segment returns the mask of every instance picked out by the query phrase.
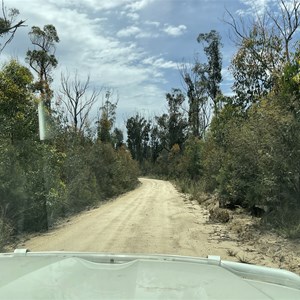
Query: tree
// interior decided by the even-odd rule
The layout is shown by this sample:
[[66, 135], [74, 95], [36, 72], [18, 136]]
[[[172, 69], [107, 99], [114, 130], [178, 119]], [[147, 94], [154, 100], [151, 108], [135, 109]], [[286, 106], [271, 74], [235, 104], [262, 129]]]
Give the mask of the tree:
[[160, 138], [160, 134], [158, 125], [154, 125], [151, 127], [150, 136], [150, 141], [151, 159], [152, 163], [155, 163], [157, 160], [159, 156], [159, 155], [164, 148], [164, 147]]
[[127, 133], [127, 144], [133, 158], [141, 163], [145, 159], [148, 157], [148, 147], [150, 128], [150, 122], [149, 122], [138, 114], [136, 116], [128, 119], [126, 123]]
[[212, 29], [209, 33], [200, 33], [197, 39], [198, 43], [202, 43], [204, 52], [207, 58], [207, 64], [202, 65], [197, 63], [194, 67], [195, 72], [201, 74], [204, 72], [204, 76], [203, 76], [206, 92], [208, 96], [213, 102], [214, 113], [216, 114], [220, 108], [219, 105], [217, 96], [221, 93], [220, 86], [222, 79], [221, 70], [222, 72], [222, 56], [220, 51], [221, 43], [221, 38], [218, 32]]
[[256, 102], [263, 96], [267, 95], [275, 84], [275, 79], [282, 65], [282, 58], [280, 54], [280, 49], [282, 48], [280, 40], [278, 37], [271, 34], [262, 26], [258, 27], [254, 26], [250, 32], [248, 39], [244, 39], [237, 53], [234, 57], [231, 64], [231, 70], [234, 78], [233, 91], [237, 94], [236, 103], [243, 108], [247, 107], [251, 104]]
[[[1, 144], [0, 151], [0, 221], [12, 222], [15, 227], [20, 216], [20, 212], [24, 210], [24, 202], [26, 199], [24, 186], [26, 181], [26, 176], [24, 171], [18, 159], [18, 152], [10, 140], [0, 137]], [[0, 236], [1, 234], [1, 228], [0, 229]]]
[[163, 152], [171, 154], [179, 154], [183, 151], [184, 143], [187, 137], [187, 131], [188, 123], [185, 114], [184, 110], [182, 106], [185, 100], [185, 96], [181, 90], [173, 88], [170, 93], [166, 93], [166, 98], [168, 106], [168, 113], [165, 113], [160, 116], [156, 116], [151, 129], [150, 130], [150, 143], [149, 143], [151, 154], [151, 159], [154, 164]]
[[188, 115], [188, 120], [191, 133], [194, 137], [204, 137], [206, 131], [209, 125], [210, 113], [210, 107], [207, 96], [205, 95], [203, 72], [199, 72], [201, 66], [198, 64], [198, 60], [194, 61], [198, 66], [198, 71], [196, 74], [194, 71], [194, 67], [190, 70], [183, 66], [181, 72], [181, 76], [183, 77], [186, 87], [186, 91], [188, 99], [189, 104]]
[[293, 39], [295, 34], [298, 29], [300, 24], [299, 15], [300, 2], [296, 0], [289, 1], [279, 0], [280, 11], [279, 15], [270, 11], [266, 12], [269, 17], [274, 23], [274, 28], [278, 31], [277, 35], [281, 37], [282, 42], [283, 46], [283, 52], [284, 60], [287, 64], [291, 62], [291, 46], [290, 44]]
[[4, 4], [4, 1], [2, 0], [2, 17], [0, 17], [0, 37], [3, 38], [7, 36], [9, 36], [8, 37], [5, 42], [0, 48], [0, 52], [11, 42], [18, 28], [23, 27], [24, 27], [25, 20], [22, 20], [16, 21], [17, 16], [19, 15], [19, 11], [15, 8], [12, 8], [7, 11], [7, 10]]
[[184, 142], [186, 138], [186, 132], [187, 122], [184, 116], [184, 113], [182, 109], [182, 105], [185, 100], [185, 97], [180, 89], [172, 89], [171, 93], [166, 93], [166, 98], [168, 105], [168, 111], [167, 124], [163, 126], [166, 127], [167, 131], [166, 140], [168, 144], [168, 151], [176, 144], [182, 149]]
[[57, 66], [58, 62], [55, 56], [55, 44], [59, 42], [59, 38], [56, 31], [55, 27], [52, 25], [45, 25], [42, 30], [38, 26], [33, 26], [31, 31], [29, 32], [29, 36], [32, 43], [36, 49], [32, 50], [28, 50], [26, 56], [26, 60], [29, 64], [32, 69], [36, 72], [38, 76], [38, 80], [35, 86], [36, 90], [39, 91], [42, 103], [45, 105], [49, 112], [51, 111], [51, 99], [53, 95], [50, 85], [52, 81], [51, 72]]
[[193, 136], [203, 138], [209, 125], [211, 112], [212, 110], [216, 115], [221, 107], [220, 99], [219, 95], [221, 94], [220, 85], [222, 78], [221, 72], [222, 68], [222, 58], [220, 50], [221, 45], [221, 39], [219, 33], [212, 29], [209, 33], [202, 33], [198, 35], [197, 42], [202, 44], [204, 52], [208, 62], [202, 63], [195, 57], [194, 66], [189, 70], [184, 64], [181, 68], [181, 75], [184, 81], [189, 103], [189, 123], [191, 130]]
[[112, 142], [115, 149], [118, 149], [122, 147], [124, 143], [124, 138], [123, 131], [121, 129], [117, 128], [115, 128], [112, 134]]
[[170, 151], [169, 134], [169, 125], [168, 127], [169, 120], [169, 116], [166, 112], [160, 116], [155, 116], [155, 122], [153, 126], [152, 127], [151, 137], [152, 141], [151, 143], [159, 144], [161, 146], [158, 148], [158, 144], [156, 147], [158, 149]]
[[73, 81], [71, 81], [70, 76], [61, 74], [61, 87], [59, 96], [59, 100], [63, 102], [66, 110], [66, 117], [69, 124], [74, 130], [76, 134], [76, 132], [83, 132], [87, 123], [90, 111], [97, 100], [99, 95], [101, 91], [98, 91], [94, 89], [89, 93], [90, 83], [90, 77], [89, 75], [85, 81], [81, 81], [78, 77], [78, 74], [76, 70]]
[[116, 115], [116, 111], [118, 100], [114, 103], [110, 101], [111, 97], [113, 96], [112, 92], [108, 90], [105, 95], [105, 99], [106, 99], [104, 103], [100, 109], [100, 113], [101, 115], [98, 121], [97, 120], [98, 126], [98, 139], [104, 143], [108, 143], [112, 142], [111, 133], [111, 131], [115, 122]]
[[33, 82], [33, 76], [28, 68], [21, 65], [17, 60], [11, 60], [10, 62], [6, 63], [0, 72], [0, 121], [1, 135], [9, 138], [15, 142], [30, 138], [37, 138], [37, 131], [38, 126], [37, 122], [35, 98], [30, 90], [30, 87]]
[[237, 95], [237, 104], [244, 108], [256, 102], [260, 97], [265, 95], [276, 85], [277, 81], [280, 76], [285, 65], [291, 62], [292, 51], [295, 50], [292, 44], [299, 26], [299, 1], [294, 0], [289, 2], [282, 0], [278, 0], [278, 7], [273, 7], [273, 11], [268, 10], [262, 15], [256, 14], [247, 25], [242, 19], [238, 20], [228, 11], [229, 20], [224, 20], [232, 29], [233, 34], [235, 38], [234, 40], [239, 49], [232, 61], [231, 67], [235, 81], [233, 88]]
[[195, 181], [199, 181], [201, 176], [203, 172], [203, 165], [202, 167], [203, 161], [203, 153], [202, 155], [203, 142], [204, 141], [200, 140], [196, 137], [191, 136], [186, 142], [184, 152], [181, 159], [178, 169], [180, 169], [180, 172], [183, 177]]

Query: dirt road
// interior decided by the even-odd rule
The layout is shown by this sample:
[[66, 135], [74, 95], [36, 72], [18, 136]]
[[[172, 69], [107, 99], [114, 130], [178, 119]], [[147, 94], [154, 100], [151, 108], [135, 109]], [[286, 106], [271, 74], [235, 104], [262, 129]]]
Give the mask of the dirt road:
[[92, 251], [138, 253], [156, 253], [190, 255], [202, 256], [209, 254], [225, 254], [225, 250], [215, 251], [208, 240], [208, 232], [205, 228], [195, 231], [201, 222], [205, 222], [207, 218], [207, 212], [198, 205], [190, 203], [184, 203], [184, 199], [170, 182], [150, 179], [140, 179], [141, 185], [135, 190], [124, 195], [93, 210], [81, 214], [72, 218], [62, 226], [43, 235], [34, 237], [24, 245], [32, 251], [47, 250], [82, 251]]
[[[255, 235], [247, 230], [251, 221], [249, 218], [235, 219], [228, 224], [214, 224], [207, 222], [209, 214], [206, 208], [195, 201], [191, 201], [185, 196], [179, 193], [170, 182], [143, 178], [138, 188], [114, 200], [102, 205], [98, 208], [85, 212], [71, 218], [66, 222], [45, 234], [34, 237], [18, 246], [22, 248], [26, 247], [32, 251], [89, 251], [105, 252], [174, 254], [205, 257], [209, 255], [220, 255], [223, 259], [248, 261], [253, 263], [290, 269], [299, 273], [300, 267], [299, 253], [300, 249], [291, 244], [284, 248], [284, 242], [273, 236], [265, 236], [264, 241], [261, 234]], [[286, 250], [287, 254], [281, 251], [278, 255], [277, 245]], [[242, 238], [241, 231], [248, 235], [251, 233], [249, 239]], [[286, 265], [283, 265], [282, 257], [285, 258]], [[238, 225], [238, 230], [233, 229]], [[286, 255], [290, 257], [288, 261]], [[297, 252], [293, 252], [296, 248]]]

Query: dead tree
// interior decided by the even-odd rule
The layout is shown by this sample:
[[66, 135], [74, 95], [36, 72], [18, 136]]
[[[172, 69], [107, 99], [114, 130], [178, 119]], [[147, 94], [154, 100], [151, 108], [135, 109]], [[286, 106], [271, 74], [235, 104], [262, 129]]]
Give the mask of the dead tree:
[[82, 82], [79, 78], [77, 70], [75, 74], [73, 80], [71, 80], [70, 75], [61, 74], [61, 88], [58, 96], [61, 101], [64, 105], [67, 112], [67, 119], [69, 124], [73, 127], [75, 132], [83, 132], [86, 125], [91, 110], [94, 105], [100, 94], [102, 89], [96, 90], [95, 88], [90, 91], [90, 76], [87, 76], [86, 80]]

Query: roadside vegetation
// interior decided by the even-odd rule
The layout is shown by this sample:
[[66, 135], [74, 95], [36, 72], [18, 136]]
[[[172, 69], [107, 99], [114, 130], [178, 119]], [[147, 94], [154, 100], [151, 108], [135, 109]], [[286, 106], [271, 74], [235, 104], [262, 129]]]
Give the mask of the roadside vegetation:
[[[33, 45], [26, 55], [26, 66], [15, 60], [4, 62], [0, 70], [0, 250], [12, 236], [20, 233], [46, 230], [60, 218], [92, 206], [135, 187], [139, 174], [175, 180], [183, 192], [191, 193], [198, 201], [203, 193], [216, 194], [221, 207], [232, 208], [242, 207], [261, 217], [266, 228], [272, 228], [291, 238], [300, 238], [300, 96], [299, 1], [294, 1], [291, 5], [279, 0], [281, 10], [275, 13], [268, 12], [242, 24], [228, 11], [225, 23], [231, 28], [237, 51], [232, 58], [230, 70], [233, 77], [232, 96], [222, 94], [222, 47], [221, 36], [215, 30], [199, 34], [196, 40], [202, 53], [192, 64], [181, 64], [179, 74], [184, 86], [174, 88], [166, 94], [167, 112], [151, 119], [139, 114], [129, 117], [126, 122], [127, 139], [125, 144], [122, 130], [115, 127], [116, 112], [118, 100], [112, 89], [95, 90], [91, 85], [89, 75], [85, 79], [77, 74], [61, 74], [61, 86], [59, 90], [52, 90], [53, 72], [58, 63], [54, 53], [59, 44], [59, 37], [54, 26], [32, 27], [29, 38]], [[0, 36], [4, 42], [2, 48], [13, 39], [16, 30], [20, 30], [25, 21], [17, 21], [19, 13], [15, 8], [0, 18]], [[38, 108], [43, 113], [47, 125], [39, 137]], [[93, 121], [91, 111], [97, 111], [98, 117]]]
[[225, 96], [221, 91], [222, 75], [222, 45], [220, 35], [215, 31], [199, 34], [197, 41], [202, 52], [201, 58], [196, 58], [192, 67], [182, 64], [180, 70], [180, 75], [184, 84], [182, 88], [176, 88], [166, 94], [167, 112], [150, 120], [138, 114], [127, 121], [128, 145], [133, 157], [139, 161], [142, 171], [146, 174], [174, 180], [183, 192], [191, 193], [194, 198], [199, 200], [203, 192], [217, 195], [221, 207], [233, 209], [241, 206], [256, 216], [262, 217], [262, 224], [292, 238], [300, 238], [300, 89], [299, 15], [299, 1], [288, 2], [282, 0], [277, 2], [282, 9], [254, 16], [252, 21], [237, 20], [229, 11], [224, 21], [232, 30], [232, 37], [238, 50], [232, 58], [229, 70], [233, 77], [232, 96]]
[[[14, 237], [23, 233], [46, 231], [61, 218], [93, 206], [97, 206], [100, 202], [134, 188], [138, 182], [138, 165], [131, 157], [124, 144], [122, 132], [114, 126], [117, 105], [111, 89], [99, 90], [91, 89], [89, 76], [83, 80], [76, 74], [61, 74], [61, 87], [58, 92], [51, 89], [52, 72], [58, 64], [55, 54], [55, 48], [60, 41], [54, 25], [46, 25], [42, 28], [33, 27], [29, 35], [33, 48], [28, 50], [26, 58], [27, 66], [14, 59], [3, 63], [0, 72], [0, 251]], [[23, 26], [23, 21], [16, 21], [19, 13], [15, 8], [0, 18], [0, 36], [7, 41], [4, 46], [11, 40], [16, 30]], [[39, 134], [38, 109], [45, 120], [45, 126]], [[98, 110], [98, 117], [92, 123], [91, 118], [91, 109]]]

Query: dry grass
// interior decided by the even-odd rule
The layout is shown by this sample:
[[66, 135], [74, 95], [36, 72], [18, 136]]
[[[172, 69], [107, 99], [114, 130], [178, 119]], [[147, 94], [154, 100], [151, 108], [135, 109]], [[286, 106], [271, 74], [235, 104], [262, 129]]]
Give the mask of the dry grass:
[[245, 255], [241, 256], [237, 255], [235, 257], [237, 258], [239, 262], [247, 264], [252, 264], [250, 260], [251, 259], [248, 259]]
[[231, 257], [236, 257], [237, 256], [237, 252], [233, 250], [229, 249], [227, 249], [227, 254]]

